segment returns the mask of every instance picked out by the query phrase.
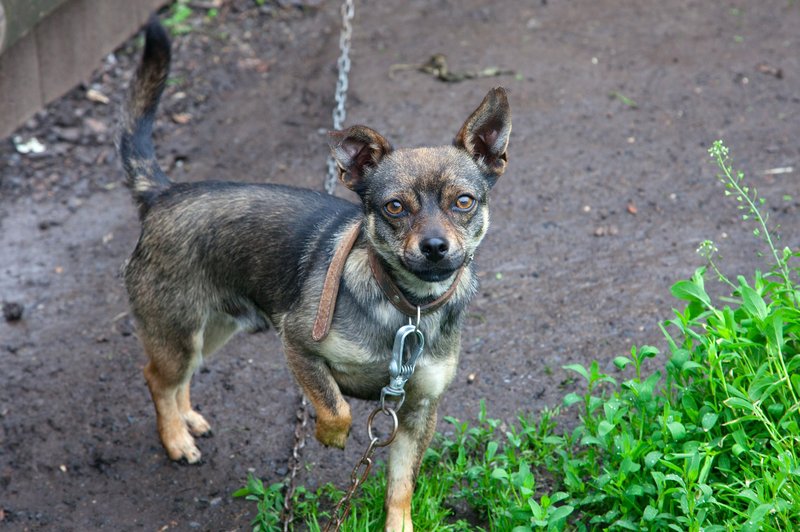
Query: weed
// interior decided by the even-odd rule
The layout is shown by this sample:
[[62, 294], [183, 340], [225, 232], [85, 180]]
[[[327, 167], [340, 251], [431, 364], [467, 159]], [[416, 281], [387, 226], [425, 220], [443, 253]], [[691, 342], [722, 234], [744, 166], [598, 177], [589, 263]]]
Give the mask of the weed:
[[[192, 17], [196, 13], [189, 0], [177, 0], [169, 7], [168, 14], [163, 20], [163, 25], [168, 28], [173, 36], [181, 35], [189, 33], [196, 29], [197, 25], [192, 23]], [[203, 23], [209, 23], [219, 16], [219, 8], [210, 7], [206, 10], [202, 20]]]
[[[577, 365], [566, 366], [587, 381], [585, 395], [568, 394], [564, 404], [581, 404], [581, 423], [573, 433], [576, 448], [564, 450], [562, 463], [565, 481], [576, 510], [589, 518], [581, 524], [590, 528], [705, 530], [795, 529], [800, 520], [800, 465], [796, 449], [800, 436], [797, 396], [800, 392], [799, 319], [796, 269], [789, 262], [798, 255], [785, 248], [779, 252], [760, 207], [764, 202], [743, 182], [743, 174], [733, 170], [725, 145], [717, 141], [709, 151], [721, 170], [720, 179], [743, 212], [743, 219], [757, 223], [753, 234], [763, 240], [774, 263], [766, 275], [756, 271], [752, 284], [740, 275], [734, 282], [724, 276], [714, 261], [715, 245], [705, 241], [699, 250], [719, 279], [731, 289], [728, 305], [718, 308], [704, 287], [705, 268], [698, 269], [691, 279], [677, 282], [671, 289], [672, 295], [688, 304], [662, 326], [669, 352], [665, 370], [643, 375], [641, 362], [658, 354], [654, 347], [633, 348], [629, 357], [616, 357], [615, 366], [634, 370], [634, 376], [618, 385], [613, 378], [598, 371], [596, 361], [587, 368]], [[569, 483], [570, 478], [585, 479], [585, 483]]]
[[625, 105], [633, 109], [638, 109], [638, 104], [634, 100], [621, 93], [617, 91], [612, 91], [609, 95], [610, 98], [618, 100]]
[[279, 528], [281, 512], [283, 505], [283, 489], [284, 487], [282, 483], [275, 483], [266, 488], [261, 480], [251, 475], [248, 479], [246, 486], [233, 493], [233, 497], [243, 497], [248, 500], [257, 502], [257, 517], [253, 522], [254, 530], [274, 530]]
[[767, 245], [772, 255], [774, 268], [780, 275], [783, 281], [784, 288], [792, 295], [795, 303], [798, 301], [790, 278], [788, 261], [791, 255], [791, 250], [785, 247], [780, 254], [773, 241], [772, 233], [767, 225], [769, 212], [762, 216], [759, 206], [763, 206], [765, 200], [759, 197], [755, 188], [749, 187], [743, 183], [744, 175], [741, 171], [734, 172], [728, 154], [728, 148], [718, 139], [709, 150], [709, 153], [715, 160], [722, 173], [718, 176], [720, 180], [726, 187], [725, 195], [735, 197], [738, 204], [737, 208], [744, 212], [741, 218], [745, 221], [752, 219], [757, 222], [757, 226], [753, 231], [754, 236], [763, 239]]
[[188, 5], [188, 0], [177, 0], [170, 6], [168, 16], [163, 19], [163, 25], [168, 28], [173, 35], [180, 35], [188, 33], [192, 31], [192, 26], [188, 24], [188, 19], [192, 16], [193, 12], [192, 7]]
[[[800, 325], [797, 252], [777, 248], [758, 195], [732, 167], [725, 145], [716, 141], [709, 152], [721, 170], [720, 178], [749, 223], [755, 222], [754, 234], [765, 243], [772, 265], [766, 273], [756, 272], [750, 281], [741, 275], [731, 281], [715, 262], [716, 246], [707, 240], [698, 250], [708, 263], [687, 280], [675, 282], [670, 293], [686, 304], [661, 326], [668, 346], [661, 370], [646, 372], [661, 354], [654, 346], [633, 347], [628, 355], [614, 358], [614, 365], [630, 377], [623, 381], [602, 372], [597, 360], [586, 367], [575, 363], [564, 367], [585, 383], [585, 393], [565, 395], [564, 408], [579, 408], [580, 423], [570, 432], [555, 430], [559, 409], [521, 416], [511, 428], [487, 416], [484, 403], [475, 426], [446, 417], [452, 434], [437, 436], [425, 456], [413, 502], [414, 520], [420, 530], [452, 531], [475, 530], [644, 530], [713, 531], [796, 530], [800, 524]], [[342, 530], [378, 530], [383, 522], [383, 469], [366, 481]], [[255, 529], [270, 530], [277, 526], [281, 505], [282, 484], [267, 487], [254, 477], [235, 495], [258, 501]], [[299, 487], [294, 498], [296, 518], [313, 531], [342, 494], [330, 485], [313, 493]], [[731, 293], [719, 304], [707, 293], [704, 282], [709, 267]]]

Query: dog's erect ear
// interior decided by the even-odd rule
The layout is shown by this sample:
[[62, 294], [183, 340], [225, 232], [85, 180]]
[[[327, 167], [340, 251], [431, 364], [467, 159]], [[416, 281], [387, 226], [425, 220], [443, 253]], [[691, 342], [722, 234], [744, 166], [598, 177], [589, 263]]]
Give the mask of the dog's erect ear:
[[329, 131], [329, 143], [333, 157], [338, 166], [340, 179], [346, 187], [358, 193], [364, 188], [364, 176], [368, 169], [377, 165], [381, 159], [392, 151], [392, 147], [386, 139], [374, 130], [365, 126], [355, 125], [343, 131]]
[[505, 88], [500, 87], [490, 90], [483, 101], [462, 126], [454, 141], [454, 145], [469, 152], [481, 169], [490, 177], [492, 184], [504, 171], [507, 164], [507, 148], [512, 125], [511, 120], [511, 114]]

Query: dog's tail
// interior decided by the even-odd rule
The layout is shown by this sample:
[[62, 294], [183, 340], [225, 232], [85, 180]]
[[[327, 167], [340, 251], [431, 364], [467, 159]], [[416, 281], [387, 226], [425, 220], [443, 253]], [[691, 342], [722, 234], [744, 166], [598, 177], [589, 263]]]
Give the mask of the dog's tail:
[[118, 141], [118, 149], [123, 167], [127, 175], [126, 184], [131, 190], [142, 218], [155, 197], [162, 191], [169, 187], [171, 183], [158, 164], [155, 154], [152, 139], [153, 124], [159, 101], [165, 87], [170, 65], [170, 40], [165, 30], [156, 17], [152, 16], [146, 28], [145, 45], [141, 63], [131, 86], [127, 102], [124, 108], [121, 130]]

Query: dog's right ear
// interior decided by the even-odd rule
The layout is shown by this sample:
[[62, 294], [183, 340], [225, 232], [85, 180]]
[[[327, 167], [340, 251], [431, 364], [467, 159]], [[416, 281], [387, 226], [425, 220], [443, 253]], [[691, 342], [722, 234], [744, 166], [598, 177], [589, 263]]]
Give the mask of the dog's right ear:
[[365, 185], [364, 178], [368, 170], [376, 166], [384, 156], [390, 153], [393, 149], [389, 142], [377, 132], [365, 126], [355, 125], [343, 131], [329, 131], [329, 143], [333, 157], [337, 164], [339, 171], [339, 178], [346, 187], [360, 194]]

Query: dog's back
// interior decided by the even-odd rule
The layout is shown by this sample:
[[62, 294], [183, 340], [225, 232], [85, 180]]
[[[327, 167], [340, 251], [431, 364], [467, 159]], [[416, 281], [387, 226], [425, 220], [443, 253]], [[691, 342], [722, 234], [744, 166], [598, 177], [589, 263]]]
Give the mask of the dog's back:
[[[201, 327], [209, 311], [220, 312], [242, 320], [242, 329], [259, 330], [295, 305], [309, 274], [319, 269], [316, 263], [326, 263], [333, 250], [330, 243], [338, 229], [359, 214], [357, 206], [349, 202], [313, 191], [280, 186], [214, 182], [172, 184], [147, 200], [140, 239], [125, 269], [125, 278], [133, 309], [141, 326], [162, 327], [165, 317], [173, 316], [184, 324], [180, 329]], [[174, 323], [167, 328], [174, 331]]]
[[141, 327], [174, 331], [177, 321], [181, 322], [180, 330], [200, 328], [208, 318], [206, 308], [243, 319], [244, 329], [259, 329], [295, 303], [313, 261], [328, 258], [316, 255], [332, 253], [328, 243], [337, 229], [359, 214], [355, 204], [314, 191], [276, 185], [262, 185], [226, 182], [172, 183], [159, 166], [152, 140], [152, 131], [158, 104], [165, 87], [170, 65], [170, 41], [162, 26], [154, 19], [147, 27], [144, 53], [127, 101], [118, 146], [128, 186], [139, 209], [142, 231], [138, 244], [125, 269], [125, 278], [132, 305]]

